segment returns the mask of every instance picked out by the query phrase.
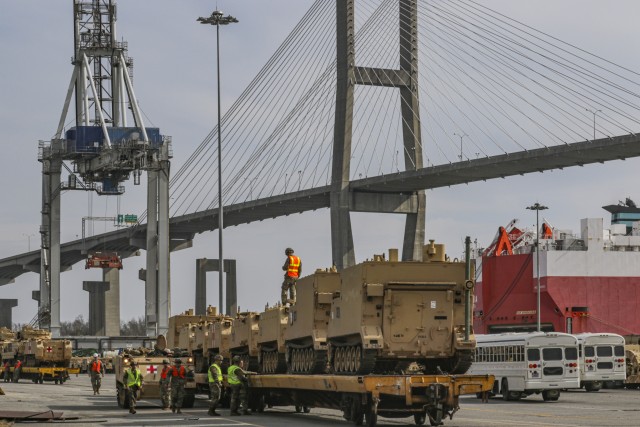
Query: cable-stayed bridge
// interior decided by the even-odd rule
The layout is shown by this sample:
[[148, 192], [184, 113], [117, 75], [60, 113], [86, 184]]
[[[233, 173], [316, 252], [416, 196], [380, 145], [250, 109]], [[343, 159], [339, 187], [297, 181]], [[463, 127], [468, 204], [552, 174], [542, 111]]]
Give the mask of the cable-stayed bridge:
[[[348, 3], [336, 12], [335, 2], [317, 1], [225, 116], [222, 123], [224, 149], [223, 184], [225, 227], [330, 206], [333, 220], [339, 223], [353, 211], [394, 212], [425, 218], [422, 190], [469, 182], [638, 156], [638, 74], [535, 30], [472, 1], [449, 3], [418, 1], [391, 1], [357, 0], [352, 11]], [[196, 233], [217, 229], [217, 170], [214, 149], [215, 128], [171, 179], [171, 241], [174, 248], [189, 242]], [[144, 247], [145, 224], [61, 245], [62, 269], [84, 259], [92, 248], [114, 249], [125, 255]], [[40, 251], [0, 260], [0, 278], [5, 284], [26, 271], [40, 271]], [[340, 265], [349, 265], [349, 241], [334, 246], [334, 261]], [[353, 24], [353, 34], [340, 20]], [[413, 226], [414, 241], [419, 230], [420, 224]]]

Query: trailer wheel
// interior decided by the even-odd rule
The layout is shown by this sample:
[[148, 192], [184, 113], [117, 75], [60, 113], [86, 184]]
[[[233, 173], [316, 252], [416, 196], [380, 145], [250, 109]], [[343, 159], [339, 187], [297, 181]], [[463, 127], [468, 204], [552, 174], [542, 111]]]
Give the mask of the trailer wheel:
[[372, 408], [369, 408], [365, 413], [365, 425], [368, 427], [375, 427], [377, 424], [377, 413], [373, 412]]
[[429, 409], [426, 414], [429, 418], [430, 424], [432, 426], [438, 426], [443, 425], [442, 419], [444, 414], [444, 410], [442, 404], [437, 404], [437, 406]]
[[414, 421], [416, 425], [424, 425], [426, 421], [426, 413], [421, 413], [419, 414], [414, 414]]

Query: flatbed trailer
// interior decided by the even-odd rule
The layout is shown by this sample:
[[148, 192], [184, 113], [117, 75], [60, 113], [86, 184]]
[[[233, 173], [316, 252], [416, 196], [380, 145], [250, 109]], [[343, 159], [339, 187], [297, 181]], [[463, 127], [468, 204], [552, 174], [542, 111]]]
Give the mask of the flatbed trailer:
[[[75, 373], [75, 370], [64, 367], [28, 367], [22, 366], [20, 374], [20, 379], [28, 379], [35, 383], [39, 383], [41, 384], [46, 381], [54, 382], [56, 384], [63, 384], [69, 377], [69, 373]], [[14, 367], [10, 367], [11, 376], [13, 377]]]
[[[353, 376], [333, 375], [249, 374], [249, 405], [252, 410], [262, 412], [266, 407], [283, 406], [295, 406], [297, 412], [306, 411], [313, 407], [341, 410], [345, 419], [359, 425], [376, 426], [378, 417], [397, 418], [413, 417], [416, 424], [421, 425], [428, 421], [432, 425], [442, 425], [445, 417], [451, 418], [459, 409], [459, 396], [467, 394], [481, 395], [490, 391], [493, 387], [494, 379], [493, 375], [375, 375]], [[200, 391], [207, 389], [206, 375], [196, 374], [196, 382]]]

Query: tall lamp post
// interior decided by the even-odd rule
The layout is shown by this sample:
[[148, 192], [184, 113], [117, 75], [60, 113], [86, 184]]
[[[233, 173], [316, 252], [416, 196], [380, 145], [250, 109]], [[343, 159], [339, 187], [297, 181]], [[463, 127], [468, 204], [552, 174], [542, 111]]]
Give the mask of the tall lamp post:
[[236, 18], [230, 15], [224, 16], [221, 11], [215, 10], [209, 18], [200, 17], [196, 20], [202, 24], [207, 24], [216, 26], [216, 41], [217, 85], [217, 101], [218, 139], [217, 143], [218, 165], [218, 193], [219, 210], [218, 214], [219, 218], [218, 224], [219, 230], [219, 308], [221, 313], [224, 313], [223, 306], [223, 274], [224, 270], [223, 261], [223, 212], [222, 189], [222, 163], [221, 140], [221, 112], [220, 79], [220, 66], [219, 31], [220, 25], [226, 25], [239, 22]]
[[463, 140], [464, 136], [468, 136], [467, 134], [463, 132], [464, 133], [454, 133], [454, 135], [459, 137], [460, 139], [460, 156], [459, 156], [461, 163], [463, 159]]
[[601, 109], [593, 110], [586, 108], [585, 109], [585, 110], [592, 113], [593, 115], [593, 139], [595, 142], [596, 136], [596, 116], [598, 112], [602, 112], [602, 110]]
[[32, 234], [22, 233], [23, 236], [27, 237], [28, 241], [28, 252], [30, 252], [30, 239], [36, 235], [34, 234]]
[[541, 331], [541, 302], [540, 298], [541, 290], [540, 280], [539, 251], [539, 236], [540, 232], [539, 227], [539, 211], [548, 209], [549, 208], [536, 202], [534, 205], [526, 207], [527, 210], [536, 210], [536, 241], [535, 245], [536, 251], [536, 264], [537, 286], [537, 331]]

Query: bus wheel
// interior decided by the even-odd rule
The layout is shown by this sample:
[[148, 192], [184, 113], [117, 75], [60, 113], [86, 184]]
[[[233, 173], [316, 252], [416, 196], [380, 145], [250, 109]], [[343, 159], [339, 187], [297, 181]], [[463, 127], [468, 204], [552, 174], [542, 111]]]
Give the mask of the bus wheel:
[[508, 380], [505, 378], [502, 379], [501, 387], [501, 391], [502, 397], [504, 401], [509, 401], [511, 400], [511, 396], [508, 385]]
[[588, 392], [595, 392], [599, 391], [602, 387], [602, 382], [598, 381], [592, 381], [594, 382], [585, 383], [585, 390]]
[[543, 400], [546, 401], [556, 401], [559, 399], [560, 395], [560, 391], [558, 390], [544, 390], [542, 393]]

